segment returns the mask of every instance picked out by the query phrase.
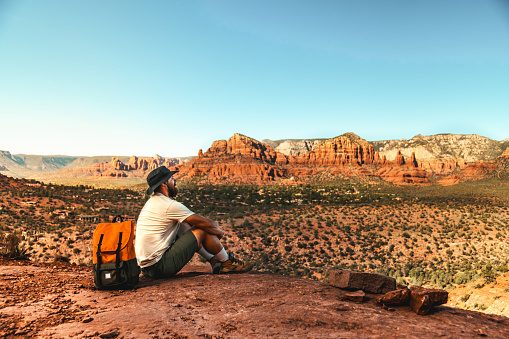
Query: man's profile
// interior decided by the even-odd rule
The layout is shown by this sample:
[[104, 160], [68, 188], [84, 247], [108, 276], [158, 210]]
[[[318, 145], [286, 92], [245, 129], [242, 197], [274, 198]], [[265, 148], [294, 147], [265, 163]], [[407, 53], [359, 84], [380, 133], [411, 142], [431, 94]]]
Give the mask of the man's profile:
[[135, 245], [137, 260], [144, 275], [154, 278], [171, 277], [181, 270], [191, 259], [196, 251], [208, 261], [212, 267], [213, 274], [226, 273], [242, 273], [250, 271], [253, 265], [235, 259], [226, 252], [220, 241], [225, 232], [212, 220], [193, 213], [187, 207], [173, 199], [177, 196], [178, 192], [174, 175], [177, 171], [171, 171], [163, 165], [149, 173], [147, 180], [149, 186], [147, 193], [150, 197], [142, 209], [138, 218], [137, 225]]

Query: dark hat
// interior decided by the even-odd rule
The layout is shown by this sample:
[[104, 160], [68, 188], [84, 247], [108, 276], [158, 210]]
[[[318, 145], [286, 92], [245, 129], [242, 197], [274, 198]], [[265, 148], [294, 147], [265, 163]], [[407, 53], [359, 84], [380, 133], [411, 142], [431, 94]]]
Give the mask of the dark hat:
[[154, 191], [156, 189], [162, 184], [165, 182], [176, 173], [178, 172], [176, 171], [170, 171], [167, 167], [163, 166], [160, 166], [149, 173], [147, 177], [147, 182], [149, 186], [147, 190], [147, 195], [151, 195]]

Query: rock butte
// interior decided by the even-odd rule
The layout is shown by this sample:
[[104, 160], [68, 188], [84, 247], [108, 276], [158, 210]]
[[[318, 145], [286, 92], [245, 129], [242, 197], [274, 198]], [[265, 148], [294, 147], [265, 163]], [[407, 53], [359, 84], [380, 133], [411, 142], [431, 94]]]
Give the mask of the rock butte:
[[419, 162], [414, 153], [407, 159], [398, 151], [393, 161], [389, 161], [385, 156], [381, 157], [379, 153], [374, 151], [373, 145], [353, 133], [347, 133], [337, 137], [320, 142], [314, 149], [298, 156], [286, 155], [252, 138], [237, 133], [227, 140], [215, 141], [206, 152], [200, 150], [197, 157], [190, 161], [178, 166], [181, 178], [202, 177], [210, 182], [251, 183], [260, 183], [273, 181], [286, 178], [293, 178], [297, 180], [324, 172], [334, 175], [342, 174], [349, 176], [368, 176], [379, 177], [388, 182], [405, 185], [429, 185], [431, 175], [438, 175], [443, 176], [460, 170], [460, 175], [453, 180], [445, 177], [441, 183], [447, 185], [452, 182], [457, 183], [468, 179], [479, 178], [492, 171], [494, 167], [488, 163], [481, 163], [467, 164], [463, 159], [436, 161]]

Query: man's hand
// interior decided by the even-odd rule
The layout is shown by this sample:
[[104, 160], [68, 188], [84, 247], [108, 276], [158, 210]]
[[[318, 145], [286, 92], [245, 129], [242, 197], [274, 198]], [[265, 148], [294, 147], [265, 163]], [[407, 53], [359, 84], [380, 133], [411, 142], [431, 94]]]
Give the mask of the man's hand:
[[192, 226], [198, 227], [199, 228], [210, 234], [215, 235], [220, 239], [222, 238], [225, 232], [225, 231], [220, 228], [217, 224], [217, 223], [210, 219], [201, 216], [196, 214], [193, 214], [184, 220], [184, 221]]

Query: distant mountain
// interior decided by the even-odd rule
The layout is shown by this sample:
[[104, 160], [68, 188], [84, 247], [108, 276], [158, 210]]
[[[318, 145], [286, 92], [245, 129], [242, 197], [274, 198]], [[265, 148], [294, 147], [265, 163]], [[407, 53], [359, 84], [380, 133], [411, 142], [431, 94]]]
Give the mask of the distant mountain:
[[[50, 178], [83, 176], [104, 174], [104, 172], [112, 170], [123, 171], [127, 171], [140, 168], [138, 175], [143, 175], [144, 171], [148, 170], [151, 166], [144, 168], [145, 165], [135, 163], [147, 159], [146, 163], [154, 161], [152, 158], [143, 158], [122, 156], [92, 156], [88, 157], [82, 156], [42, 155], [11, 154], [9, 151], [0, 151], [0, 172], [6, 175], [17, 178], [34, 178], [39, 179]], [[194, 157], [169, 158], [167, 159], [155, 155], [155, 162], [152, 167], [160, 163], [163, 164], [167, 160], [167, 164], [171, 166], [188, 161]], [[122, 164], [130, 164], [130, 168], [126, 165], [122, 167]]]
[[[76, 156], [54, 155], [38, 155], [16, 154], [12, 154], [8, 151], [0, 151], [0, 171], [12, 177], [26, 177], [40, 173], [46, 173], [58, 171], [64, 169], [69, 169], [89, 166], [99, 163], [107, 162], [111, 160], [113, 156], [100, 156], [84, 157]], [[117, 157], [122, 161], [129, 161], [129, 157]]]

